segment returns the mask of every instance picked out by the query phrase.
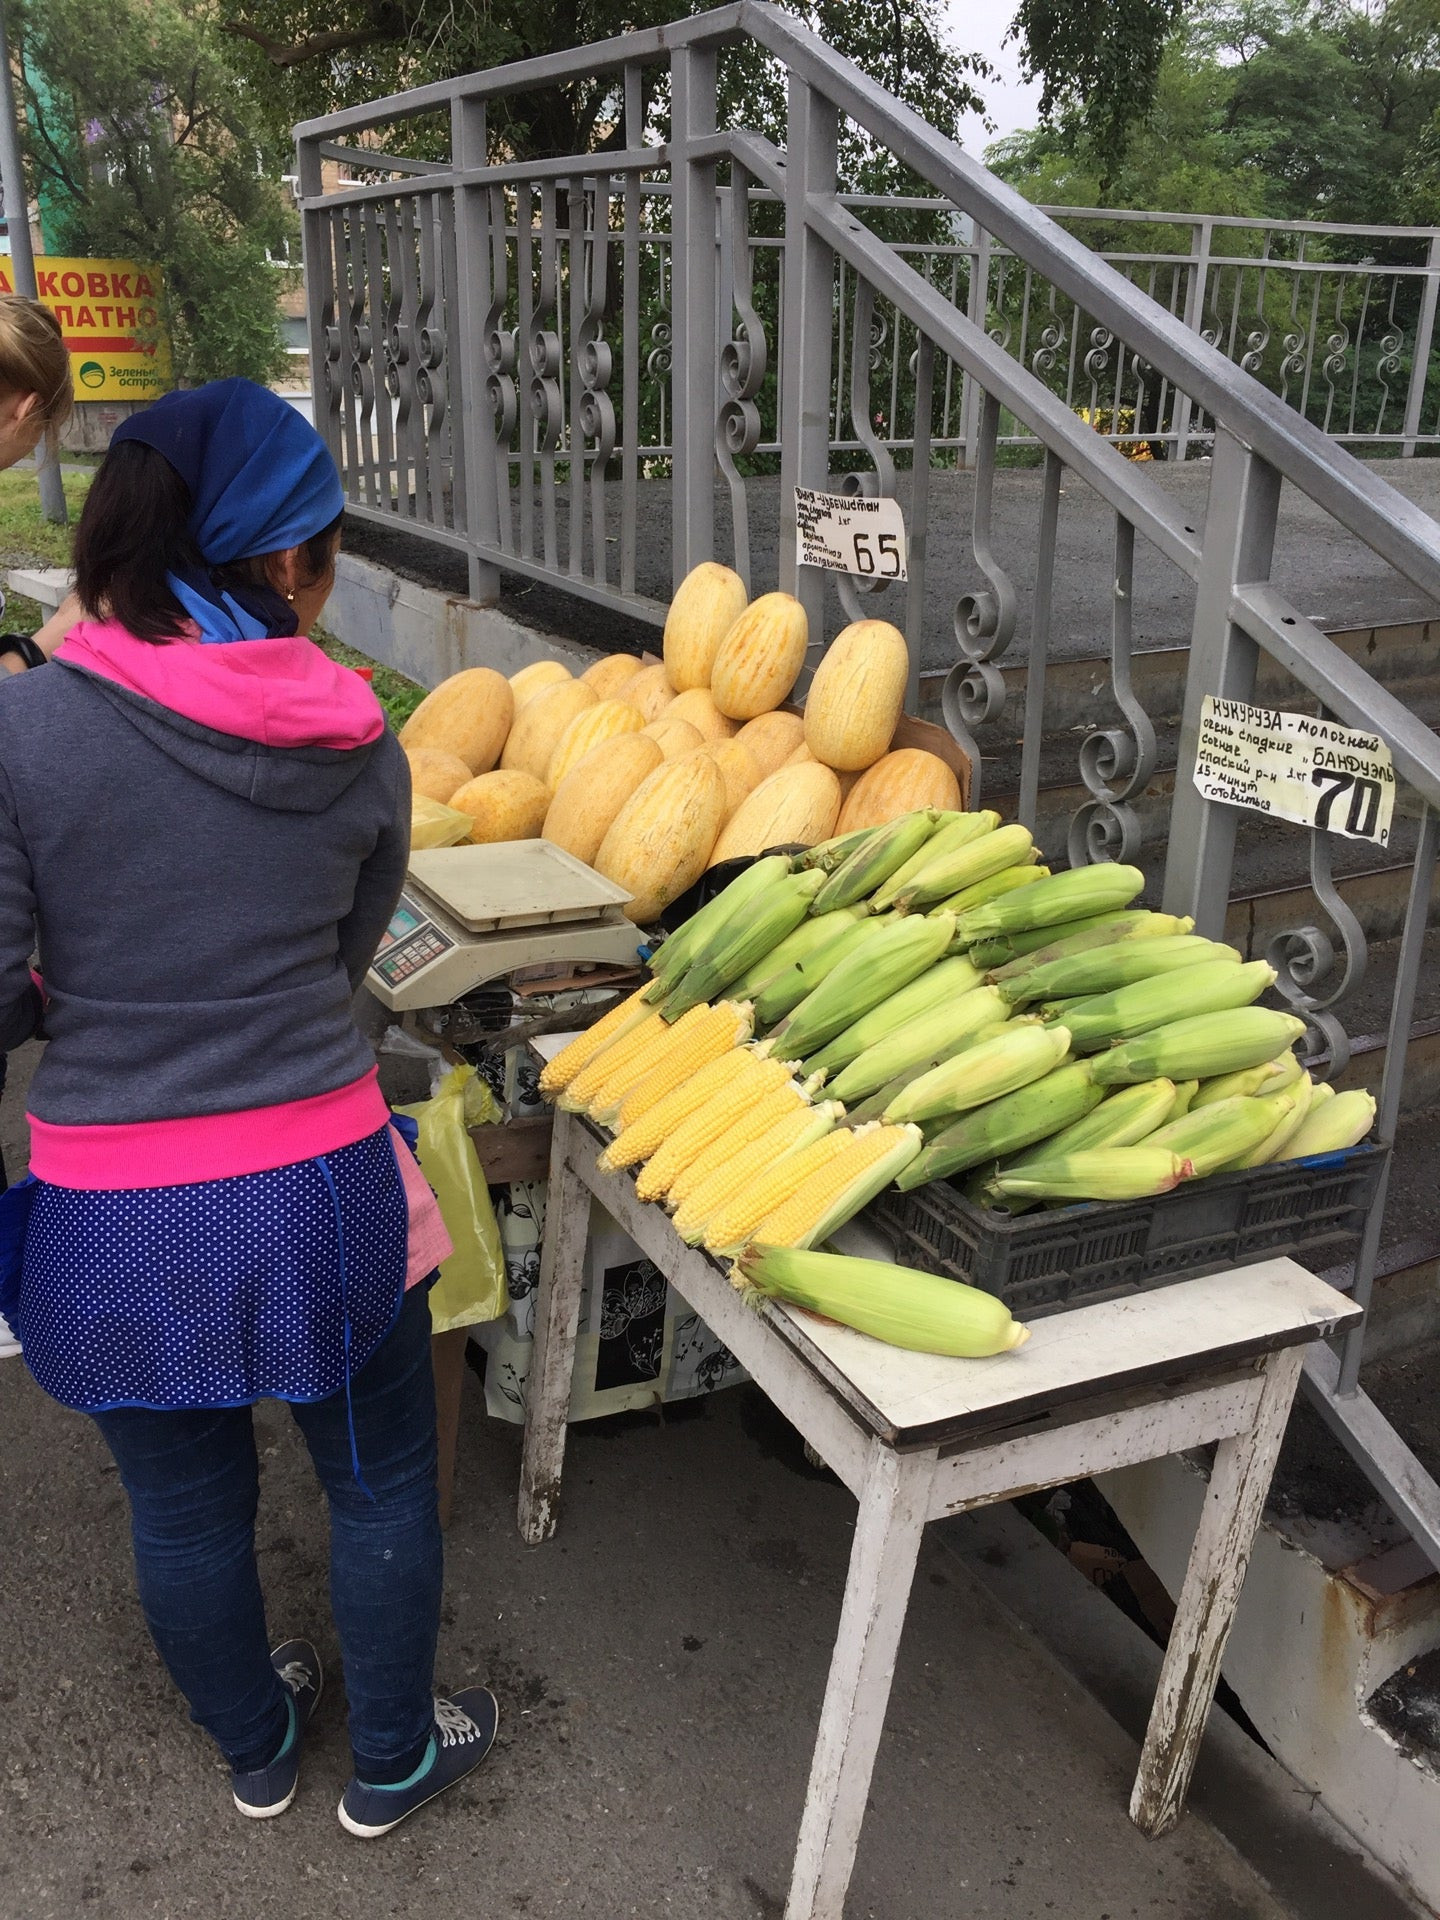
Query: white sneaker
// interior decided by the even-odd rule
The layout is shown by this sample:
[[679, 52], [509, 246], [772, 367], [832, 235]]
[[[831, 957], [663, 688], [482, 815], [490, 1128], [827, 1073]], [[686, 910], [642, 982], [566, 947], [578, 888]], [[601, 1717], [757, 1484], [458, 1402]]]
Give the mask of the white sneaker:
[[17, 1356], [21, 1353], [20, 1342], [15, 1336], [4, 1317], [0, 1315], [0, 1359]]

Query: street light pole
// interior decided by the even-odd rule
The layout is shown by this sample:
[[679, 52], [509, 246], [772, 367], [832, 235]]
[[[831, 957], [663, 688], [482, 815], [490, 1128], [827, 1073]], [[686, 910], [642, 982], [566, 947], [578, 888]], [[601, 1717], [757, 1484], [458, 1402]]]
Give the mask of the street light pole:
[[[14, 291], [33, 300], [38, 295], [28, 215], [28, 202], [20, 145], [3, 0], [0, 0], [0, 180], [9, 235]], [[37, 448], [36, 459], [41, 506], [46, 520], [63, 525], [68, 517], [58, 456], [46, 436]]]

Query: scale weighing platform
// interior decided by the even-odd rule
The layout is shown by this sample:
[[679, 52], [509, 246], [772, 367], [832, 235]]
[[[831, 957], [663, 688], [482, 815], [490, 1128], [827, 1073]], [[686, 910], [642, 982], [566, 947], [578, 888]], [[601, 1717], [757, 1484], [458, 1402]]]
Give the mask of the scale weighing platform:
[[411, 855], [405, 888], [367, 975], [367, 987], [389, 1011], [402, 1012], [452, 1004], [496, 977], [524, 968], [559, 962], [592, 962], [634, 966], [643, 934], [621, 911], [632, 896], [554, 844], [542, 839], [418, 851]]

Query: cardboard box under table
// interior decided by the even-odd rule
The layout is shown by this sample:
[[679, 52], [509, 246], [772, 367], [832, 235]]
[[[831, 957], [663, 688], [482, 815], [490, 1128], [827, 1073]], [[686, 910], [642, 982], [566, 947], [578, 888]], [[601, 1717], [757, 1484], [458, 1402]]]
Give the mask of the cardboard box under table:
[[680, 1241], [663, 1209], [637, 1201], [632, 1176], [597, 1169], [604, 1137], [581, 1116], [556, 1115], [519, 1504], [519, 1529], [530, 1544], [545, 1540], [556, 1527], [592, 1198], [668, 1279], [857, 1498], [859, 1508], [844, 1599], [804, 1805], [785, 1920], [841, 1920], [922, 1532], [927, 1521], [1037, 1489], [1216, 1442], [1209, 1488], [1167, 1648], [1129, 1811], [1142, 1830], [1158, 1836], [1179, 1819], [1306, 1346], [1353, 1321], [1358, 1309], [1291, 1259], [1277, 1258], [1042, 1317], [1020, 1351], [979, 1362], [913, 1354], [772, 1303], [757, 1312], [744, 1305], [719, 1262]]

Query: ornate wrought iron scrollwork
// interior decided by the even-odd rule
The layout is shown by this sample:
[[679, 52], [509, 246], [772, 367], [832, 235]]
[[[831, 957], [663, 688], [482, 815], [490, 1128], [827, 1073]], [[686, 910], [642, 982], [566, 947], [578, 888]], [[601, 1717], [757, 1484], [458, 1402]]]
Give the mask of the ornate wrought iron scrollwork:
[[[518, 361], [518, 331], [504, 326], [508, 295], [508, 252], [504, 242], [506, 219], [502, 188], [489, 191], [489, 218], [492, 232], [490, 300], [482, 323], [481, 342], [485, 371], [485, 389], [493, 424], [498, 459], [504, 460], [511, 444], [519, 412], [519, 395], [515, 377]], [[508, 492], [508, 473], [502, 494]]]
[[1322, 1078], [1331, 1079], [1343, 1072], [1351, 1057], [1351, 1043], [1343, 1024], [1332, 1009], [1360, 986], [1367, 968], [1368, 949], [1362, 925], [1340, 894], [1333, 878], [1332, 837], [1317, 830], [1311, 833], [1310, 866], [1312, 890], [1339, 937], [1344, 962], [1339, 977], [1327, 987], [1339, 960], [1333, 938], [1314, 924], [1282, 931], [1269, 941], [1265, 957], [1277, 973], [1275, 989], [1307, 1023], [1305, 1051], [1319, 1061]]
[[1240, 358], [1239, 364], [1242, 370], [1252, 375], [1258, 375], [1262, 369], [1264, 356], [1271, 337], [1270, 327], [1262, 319], [1246, 334], [1245, 349]]
[[1006, 706], [1007, 690], [1001, 670], [994, 664], [1010, 644], [1017, 622], [1017, 595], [1012, 579], [993, 554], [992, 513], [1000, 407], [998, 397], [985, 393], [982, 402], [978, 429], [972, 537], [972, 557], [989, 586], [964, 594], [955, 605], [954, 631], [961, 660], [948, 672], [941, 692], [942, 713], [947, 726], [972, 761], [971, 806], [978, 804], [982, 774], [982, 753], [975, 739], [975, 730], [998, 719]]
[[1052, 289], [1052, 304], [1050, 317], [1040, 330], [1038, 345], [1031, 357], [1031, 370], [1042, 379], [1053, 371], [1067, 339], [1065, 328], [1053, 304], [1054, 296]]
[[1090, 345], [1083, 359], [1084, 370], [1092, 382], [1098, 382], [1109, 370], [1111, 364], [1110, 349], [1114, 345], [1115, 337], [1111, 330], [1097, 324], [1090, 332]]
[[527, 354], [530, 370], [530, 400], [538, 451], [545, 455], [554, 455], [560, 447], [563, 431], [563, 397], [560, 379], [562, 349], [558, 332], [547, 324], [558, 312], [558, 266], [556, 254], [555, 187], [547, 182], [542, 191], [539, 287], [527, 340]]
[[1083, 783], [1093, 797], [1077, 810], [1070, 824], [1067, 847], [1071, 867], [1111, 860], [1131, 862], [1139, 851], [1143, 836], [1139, 816], [1131, 801], [1145, 790], [1154, 769], [1157, 753], [1155, 730], [1148, 714], [1134, 692], [1132, 679], [1134, 526], [1117, 517], [1112, 622], [1111, 677], [1113, 695], [1128, 727], [1100, 729], [1088, 736], [1080, 750], [1079, 769]]
[[1350, 339], [1349, 327], [1338, 321], [1326, 338], [1326, 353], [1322, 363], [1322, 374], [1331, 385], [1345, 371]]
[[651, 346], [646, 357], [646, 372], [657, 383], [669, 379], [673, 360], [673, 331], [668, 310], [663, 310], [653, 322], [649, 331]]
[[[873, 415], [870, 376], [877, 366], [890, 328], [882, 316], [876, 314], [874, 287], [858, 275], [855, 286], [851, 340], [849, 412], [855, 437], [874, 464], [870, 471], [853, 471], [841, 481], [841, 491], [853, 496], [891, 498], [895, 492], [895, 470], [892, 455], [877, 431]], [[866, 617], [861, 598], [883, 591], [892, 583], [886, 579], [839, 575], [836, 582], [838, 596], [849, 621]]]
[[752, 453], [759, 442], [763, 424], [756, 398], [764, 384], [769, 358], [765, 330], [753, 303], [753, 259], [749, 236], [749, 191], [752, 178], [738, 162], [733, 162], [728, 203], [731, 300], [735, 316], [732, 337], [720, 348], [719, 377], [722, 396], [716, 419], [715, 441], [717, 461], [726, 478], [731, 498], [733, 540], [736, 569], [748, 588], [751, 577], [746, 483], [737, 463]]
[[613, 352], [602, 336], [608, 291], [609, 237], [609, 196], [596, 187], [591, 197], [592, 213], [586, 303], [576, 347], [576, 366], [582, 388], [577, 411], [579, 431], [586, 440], [593, 442], [594, 473], [601, 476], [616, 443], [615, 409], [608, 390], [613, 371]]

